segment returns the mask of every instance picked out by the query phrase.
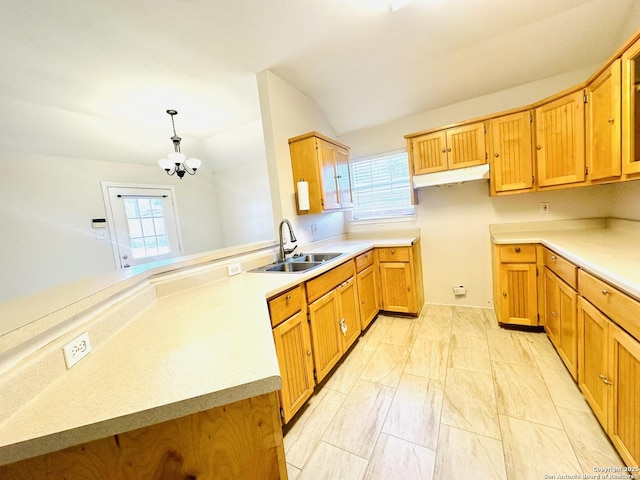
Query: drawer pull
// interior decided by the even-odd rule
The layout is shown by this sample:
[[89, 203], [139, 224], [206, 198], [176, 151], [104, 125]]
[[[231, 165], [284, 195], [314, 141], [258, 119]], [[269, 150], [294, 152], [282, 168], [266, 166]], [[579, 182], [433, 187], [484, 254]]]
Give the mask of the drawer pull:
[[550, 259], [555, 261], [557, 258], [555, 255], [551, 255]]
[[289, 293], [286, 297], [287, 302], [291, 299], [291, 295]]
[[604, 288], [601, 292], [602, 294], [606, 296], [606, 295], [610, 295], [611, 293], [611, 292], [605, 289]]
[[391, 254], [395, 254], [395, 249], [391, 249]]
[[520, 247], [515, 247], [515, 251], [516, 253], [520, 253], [521, 249]]

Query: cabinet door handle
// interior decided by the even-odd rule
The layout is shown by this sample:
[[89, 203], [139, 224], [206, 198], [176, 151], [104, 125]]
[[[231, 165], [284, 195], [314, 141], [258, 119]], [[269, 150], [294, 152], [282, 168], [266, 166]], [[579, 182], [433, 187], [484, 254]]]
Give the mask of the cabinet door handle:
[[507, 296], [507, 292], [506, 291], [502, 293], [503, 297], [506, 298]]
[[307, 353], [307, 356], [311, 356], [312, 354], [311, 350], [310, 352], [309, 350]]
[[449, 148], [451, 147], [447, 148], [447, 152], [451, 152], [451, 148]]
[[495, 153], [495, 157], [498, 158], [499, 157], [499, 153]]
[[551, 314], [553, 317], [557, 317], [559, 315], [554, 311], [552, 311]]
[[446, 151], [446, 148], [443, 148], [442, 151], [442, 153], [446, 153], [447, 149]]
[[606, 295], [610, 295], [611, 293], [611, 292], [605, 289], [604, 288], [601, 292], [602, 294], [606, 296]]
[[607, 385], [612, 385], [612, 383], [605, 375], [601, 374], [600, 373], [599, 378]]
[[614, 123], [614, 118], [609, 118], [608, 121], [611, 125], [612, 124]]
[[542, 148], [542, 146], [541, 145], [537, 145], [536, 148], [537, 150], [541, 150]]

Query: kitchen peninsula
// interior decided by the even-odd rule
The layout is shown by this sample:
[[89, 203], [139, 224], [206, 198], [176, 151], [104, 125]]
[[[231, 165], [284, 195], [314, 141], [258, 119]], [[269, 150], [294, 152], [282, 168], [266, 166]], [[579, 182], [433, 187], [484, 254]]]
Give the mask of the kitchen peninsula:
[[[166, 267], [141, 273], [105, 305], [100, 304], [72, 316], [88, 317], [80, 324], [40, 350], [31, 353], [4, 373], [0, 389], [3, 399], [3, 421], [0, 428], [0, 478], [32, 478], [35, 473], [43, 478], [58, 478], [61, 471], [70, 478], [174, 478], [211, 472], [246, 478], [287, 478], [277, 397], [281, 382], [266, 299], [323, 273], [374, 247], [411, 245], [419, 233], [372, 240], [337, 238], [312, 247], [319, 251], [339, 251], [344, 254], [336, 264], [330, 262], [303, 274], [244, 273], [228, 278], [226, 264], [241, 262], [244, 271], [276, 258], [272, 247], [202, 265], [192, 258], [183, 269]], [[92, 353], [70, 370], [64, 370], [61, 347], [84, 330], [96, 340]]]

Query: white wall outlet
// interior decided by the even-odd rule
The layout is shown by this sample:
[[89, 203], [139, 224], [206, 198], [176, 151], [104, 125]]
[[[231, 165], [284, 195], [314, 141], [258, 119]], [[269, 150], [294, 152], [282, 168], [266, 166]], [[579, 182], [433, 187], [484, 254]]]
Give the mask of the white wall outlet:
[[242, 272], [240, 263], [236, 263], [234, 264], [228, 265], [228, 276], [232, 276], [240, 274]]
[[317, 224], [311, 224], [310, 227], [311, 233], [312, 235], [316, 235], [317, 233]]
[[385, 228], [385, 224], [383, 223], [379, 223], [378, 225], [377, 223], [377, 228], [379, 229], [383, 229]]
[[542, 202], [540, 205], [540, 213], [547, 214], [545, 213], [549, 213], [550, 209], [550, 203], [548, 202]]
[[63, 347], [63, 353], [67, 369], [69, 369], [90, 353], [92, 350], [88, 334], [89, 333], [85, 332]]
[[467, 292], [465, 287], [461, 285], [462, 286], [453, 287], [453, 292], [455, 296], [459, 296], [466, 295]]
[[106, 229], [96, 229], [95, 231], [96, 239], [99, 240], [106, 240], [107, 238], [107, 233]]

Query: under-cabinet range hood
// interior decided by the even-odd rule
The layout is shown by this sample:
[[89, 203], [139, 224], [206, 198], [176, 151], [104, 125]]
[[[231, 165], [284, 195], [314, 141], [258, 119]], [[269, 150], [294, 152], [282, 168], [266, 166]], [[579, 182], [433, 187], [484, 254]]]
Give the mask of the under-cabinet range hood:
[[489, 164], [484, 164], [476, 166], [450, 170], [440, 172], [418, 175], [413, 177], [414, 188], [455, 184], [479, 180], [489, 180]]

